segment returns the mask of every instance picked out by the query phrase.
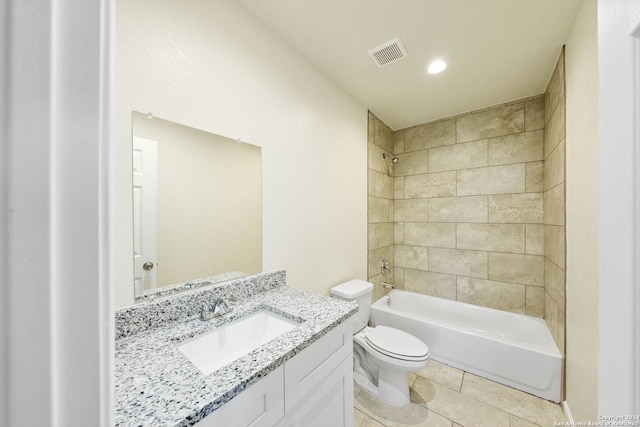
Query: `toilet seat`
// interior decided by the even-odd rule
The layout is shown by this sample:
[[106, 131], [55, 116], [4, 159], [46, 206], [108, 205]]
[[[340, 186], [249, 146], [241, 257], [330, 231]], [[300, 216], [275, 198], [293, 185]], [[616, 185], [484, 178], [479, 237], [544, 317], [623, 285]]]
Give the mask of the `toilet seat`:
[[426, 344], [414, 336], [401, 330], [385, 326], [380, 325], [374, 328], [369, 328], [364, 338], [367, 343], [372, 349], [389, 357], [402, 360], [418, 362], [425, 361], [429, 358], [429, 350]]

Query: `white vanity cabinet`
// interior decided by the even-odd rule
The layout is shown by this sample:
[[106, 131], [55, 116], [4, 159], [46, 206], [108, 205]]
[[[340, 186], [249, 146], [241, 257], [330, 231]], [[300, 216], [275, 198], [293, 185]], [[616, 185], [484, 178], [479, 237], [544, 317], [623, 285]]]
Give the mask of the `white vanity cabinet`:
[[317, 427], [336, 426], [353, 427], [353, 411], [352, 330], [351, 319], [348, 319], [272, 372], [223, 406], [196, 424], [199, 427], [242, 427], [246, 426], [259, 427], [266, 426], [289, 427]]
[[238, 426], [271, 427], [284, 416], [284, 366], [281, 366], [245, 390], [239, 395], [196, 424], [197, 427], [225, 427]]
[[315, 427], [338, 426], [353, 427], [353, 340], [352, 321], [349, 319], [344, 322], [285, 363], [285, 415], [277, 427]]

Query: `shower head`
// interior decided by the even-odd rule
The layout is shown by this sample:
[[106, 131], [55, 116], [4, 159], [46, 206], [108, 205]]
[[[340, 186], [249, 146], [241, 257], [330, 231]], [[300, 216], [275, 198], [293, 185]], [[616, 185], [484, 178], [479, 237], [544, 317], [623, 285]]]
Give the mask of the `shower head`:
[[[395, 157], [391, 157], [391, 166], [392, 166], [396, 163], [397, 163], [399, 159], [398, 158], [394, 156]], [[386, 153], [382, 153], [383, 160], [384, 159], [388, 158], [387, 157]]]

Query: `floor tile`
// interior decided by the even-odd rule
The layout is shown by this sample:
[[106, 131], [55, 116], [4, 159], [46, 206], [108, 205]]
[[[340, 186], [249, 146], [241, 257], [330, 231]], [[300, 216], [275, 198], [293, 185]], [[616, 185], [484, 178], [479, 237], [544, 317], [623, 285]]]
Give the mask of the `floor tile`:
[[442, 363], [430, 359], [426, 367], [417, 373], [419, 375], [439, 384], [443, 385], [459, 392], [461, 389], [464, 371]]
[[354, 413], [354, 427], [384, 427], [384, 425], [367, 415], [355, 408]]
[[[511, 425], [511, 427], [540, 427], [535, 424], [529, 422], [513, 415], [510, 415]], [[542, 427], [546, 427], [548, 426], [544, 426]]]
[[365, 414], [381, 422], [388, 427], [406, 427], [410, 426], [419, 427], [452, 427], [452, 422], [440, 415], [420, 405], [413, 403], [403, 407], [396, 407], [385, 404], [372, 396], [365, 392], [361, 392], [355, 402], [356, 411], [361, 411]]
[[545, 426], [553, 425], [554, 422], [565, 421], [564, 415], [560, 405], [537, 397], [532, 395], [469, 373], [465, 373], [461, 391], [462, 395], [467, 396], [495, 407], [514, 415], [522, 419], [538, 425]]
[[354, 400], [356, 399], [361, 391], [360, 387], [357, 386], [354, 381], [354, 383], [353, 388]]
[[415, 373], [409, 373], [407, 374], [408, 382], [409, 387], [411, 387], [414, 383], [417, 377], [417, 374]]
[[467, 427], [509, 427], [510, 423], [509, 414], [492, 406], [487, 404], [422, 377], [418, 377], [412, 389], [412, 401], [421, 405], [457, 423]]

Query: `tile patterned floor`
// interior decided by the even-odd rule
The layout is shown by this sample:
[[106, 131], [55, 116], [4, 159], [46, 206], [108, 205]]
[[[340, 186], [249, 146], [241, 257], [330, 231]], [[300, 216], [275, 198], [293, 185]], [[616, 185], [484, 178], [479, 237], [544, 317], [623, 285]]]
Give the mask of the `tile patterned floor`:
[[564, 422], [565, 418], [560, 405], [536, 397], [520, 391], [446, 365], [431, 360], [426, 368], [415, 374], [409, 374], [412, 401], [407, 407], [399, 408], [386, 405], [354, 386], [355, 427], [486, 427], [553, 427], [555, 422]]

